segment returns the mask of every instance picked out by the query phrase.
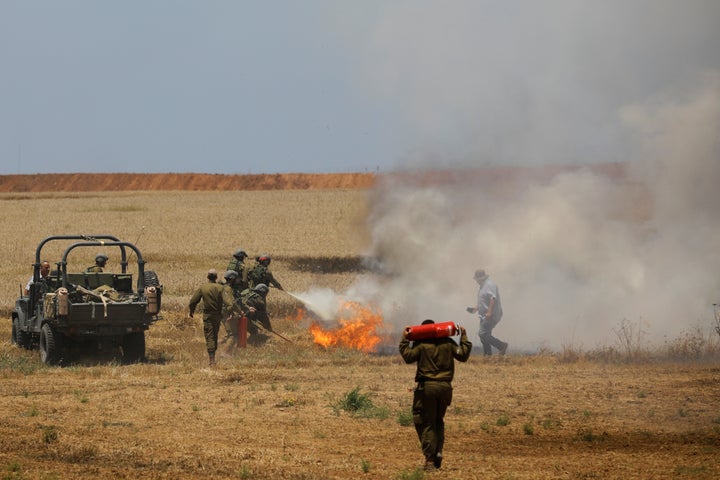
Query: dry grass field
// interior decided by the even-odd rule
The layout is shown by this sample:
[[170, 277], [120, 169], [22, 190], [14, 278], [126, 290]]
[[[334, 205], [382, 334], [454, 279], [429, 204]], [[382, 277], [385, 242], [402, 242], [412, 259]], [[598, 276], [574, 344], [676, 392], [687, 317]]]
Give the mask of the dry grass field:
[[[425, 473], [409, 413], [414, 366], [405, 365], [397, 354], [365, 353], [349, 349], [327, 349], [315, 344], [293, 298], [273, 289], [268, 300], [275, 328], [293, 343], [272, 336], [267, 345], [221, 353], [217, 367], [208, 369], [200, 318], [187, 319], [187, 301], [210, 267], [223, 270], [234, 248], [273, 255], [272, 271], [289, 291], [302, 292], [314, 286], [343, 290], [362, 272], [359, 259], [369, 244], [365, 227], [366, 189], [341, 190], [34, 193], [0, 193], [2, 232], [0, 351], [0, 479], [94, 479], [98, 478], [207, 479], [417, 479], [424, 478], [471, 479], [720, 479], [720, 366], [716, 358], [701, 362], [645, 358], [642, 362], [609, 361], [552, 354], [483, 358], [475, 355], [457, 368], [453, 404], [446, 418], [445, 462], [440, 472]], [[124, 366], [115, 358], [82, 357], [65, 367], [42, 366], [37, 351], [21, 350], [10, 344], [10, 315], [15, 300], [31, 272], [36, 244], [48, 235], [109, 233], [137, 244], [164, 286], [163, 317], [147, 331], [147, 362]], [[109, 269], [119, 261], [110, 251]]]

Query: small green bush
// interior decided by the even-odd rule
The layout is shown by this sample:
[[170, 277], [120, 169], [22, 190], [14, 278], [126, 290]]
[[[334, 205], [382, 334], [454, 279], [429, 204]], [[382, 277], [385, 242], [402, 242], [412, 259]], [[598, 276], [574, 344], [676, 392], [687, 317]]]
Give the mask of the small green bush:
[[414, 422], [412, 410], [413, 409], [410, 408], [399, 411], [397, 417], [398, 423], [402, 426], [413, 426]]
[[384, 419], [389, 416], [389, 410], [384, 407], [378, 407], [374, 405], [371, 398], [371, 394], [365, 394], [360, 392], [360, 387], [356, 387], [345, 395], [334, 404], [330, 406], [337, 415], [342, 411], [346, 411], [354, 416], [368, 418], [379, 418]]
[[507, 415], [503, 414], [496, 420], [496, 425], [499, 426], [506, 426], [510, 423], [510, 419]]

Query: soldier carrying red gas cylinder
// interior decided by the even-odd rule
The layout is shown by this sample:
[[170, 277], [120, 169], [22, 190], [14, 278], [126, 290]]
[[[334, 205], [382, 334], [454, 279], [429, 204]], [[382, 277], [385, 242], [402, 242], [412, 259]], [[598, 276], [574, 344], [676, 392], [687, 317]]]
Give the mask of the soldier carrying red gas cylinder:
[[[417, 363], [412, 411], [414, 424], [425, 457], [424, 470], [429, 471], [440, 468], [443, 460], [444, 432], [444, 417], [452, 398], [452, 382], [454, 374], [454, 360], [465, 362], [469, 358], [472, 348], [464, 328], [452, 322], [436, 323], [428, 318], [420, 326], [406, 327], [399, 348], [400, 353], [406, 363]], [[460, 342], [458, 346], [450, 337], [460, 333]]]

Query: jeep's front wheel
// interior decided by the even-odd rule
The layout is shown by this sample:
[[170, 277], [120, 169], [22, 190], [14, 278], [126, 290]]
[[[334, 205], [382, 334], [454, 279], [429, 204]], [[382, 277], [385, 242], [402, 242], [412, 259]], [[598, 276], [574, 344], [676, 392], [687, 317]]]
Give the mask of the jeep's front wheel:
[[19, 318], [13, 318], [12, 325], [11, 342], [19, 347], [26, 349], [31, 349], [31, 337], [29, 333], [22, 330], [19, 324]]
[[48, 365], [59, 365], [63, 359], [63, 339], [62, 334], [58, 333], [47, 322], [41, 328], [39, 345], [40, 351], [40, 357], [42, 362]]
[[134, 332], [124, 336], [122, 346], [122, 353], [123, 351], [122, 359], [125, 364], [138, 363], [143, 361], [145, 356], [145, 337], [144, 332]]
[[17, 345], [18, 344], [17, 339], [17, 330], [18, 332], [17, 319], [13, 318], [12, 322], [11, 339], [11, 344]]

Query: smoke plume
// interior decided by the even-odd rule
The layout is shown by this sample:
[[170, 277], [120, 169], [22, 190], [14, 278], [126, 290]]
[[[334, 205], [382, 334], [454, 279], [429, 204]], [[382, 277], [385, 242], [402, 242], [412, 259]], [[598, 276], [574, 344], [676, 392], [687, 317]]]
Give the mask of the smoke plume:
[[377, 259], [380, 274], [363, 276], [347, 294], [381, 305], [387, 325], [396, 330], [427, 318], [458, 321], [467, 327], [477, 343], [478, 318], [464, 310], [475, 303], [474, 271], [483, 267], [500, 287], [505, 316], [494, 332], [514, 349], [558, 348], [564, 345], [586, 348], [614, 344], [621, 321], [641, 326], [646, 341], [659, 344], [712, 319], [712, 303], [720, 300], [719, 232], [720, 134], [720, 29], [720, 3], [710, 0], [687, 2], [656, 0], [585, 2], [562, 0], [536, 2], [459, 0], [451, 2], [418, 1], [376, 2], [357, 11], [371, 22], [363, 29], [341, 28], [340, 40], [359, 51], [357, 86], [393, 113], [392, 136], [408, 148], [398, 154], [400, 167], [385, 173], [370, 197], [368, 224], [373, 240], [367, 256]]
[[473, 270], [484, 267], [499, 286], [505, 314], [494, 333], [519, 349], [556, 348], [564, 344], [589, 348], [611, 344], [618, 340], [615, 332], [623, 320], [642, 326], [647, 342], [655, 343], [673, 339], [697, 325], [710, 325], [713, 303], [720, 300], [720, 254], [717, 241], [720, 236], [720, 196], [717, 191], [720, 180], [720, 74], [711, 73], [689, 93], [659, 97], [644, 103], [625, 106], [618, 114], [632, 142], [622, 175], [610, 175], [588, 168], [562, 170], [548, 178], [509, 182], [497, 189], [497, 182], [476, 180], [468, 169], [434, 183], [430, 174], [388, 176], [373, 194], [369, 220], [373, 241], [371, 254], [381, 260], [386, 275], [377, 284], [373, 294], [382, 299], [386, 321], [397, 329], [427, 319], [459, 321], [472, 333], [477, 332], [478, 318], [465, 312], [465, 306], [474, 305], [477, 286], [473, 279]]

